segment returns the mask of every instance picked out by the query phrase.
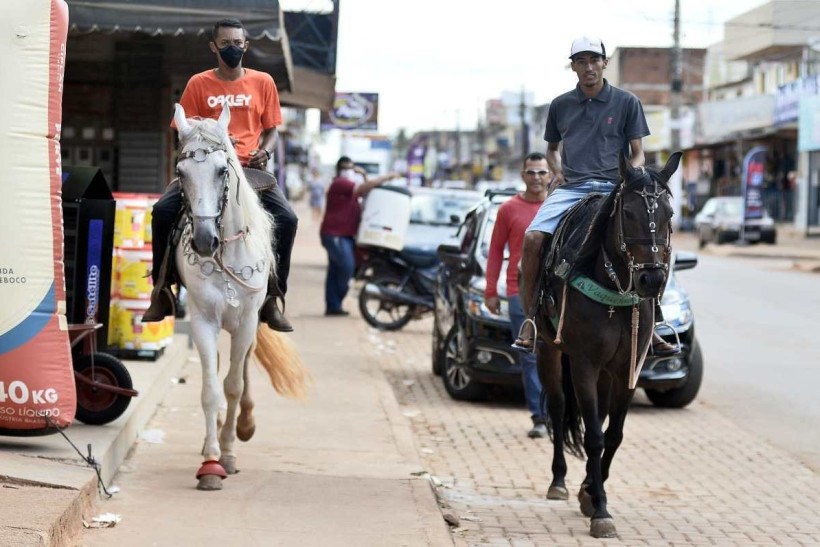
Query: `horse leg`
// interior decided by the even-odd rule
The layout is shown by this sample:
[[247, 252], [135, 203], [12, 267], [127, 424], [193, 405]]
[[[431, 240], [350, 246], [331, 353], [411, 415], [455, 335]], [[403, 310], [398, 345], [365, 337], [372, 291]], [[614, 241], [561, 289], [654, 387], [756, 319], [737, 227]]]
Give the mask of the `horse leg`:
[[201, 402], [205, 419], [206, 433], [203, 449], [204, 462], [197, 474], [198, 484], [197, 488], [201, 490], [218, 490], [222, 488], [221, 481], [225, 473], [223, 468], [217, 463], [221, 454], [217, 438], [217, 416], [222, 397], [219, 384], [217, 370], [217, 358], [218, 354], [217, 343], [219, 332], [218, 327], [199, 317], [194, 316], [191, 325], [194, 342], [199, 352], [202, 369], [202, 381]]
[[565, 479], [567, 468], [564, 452], [564, 425], [565, 397], [562, 389], [561, 352], [550, 343], [539, 344], [536, 350], [538, 372], [542, 387], [542, 391], [546, 394], [549, 414], [549, 425], [551, 429], [553, 442], [552, 479], [546, 497], [553, 500], [568, 500], [568, 492], [565, 485]]
[[592, 509], [590, 533], [595, 538], [615, 537], [616, 533], [613, 520], [606, 507], [606, 496], [603, 486], [601, 463], [604, 442], [601, 422], [599, 418], [598, 383], [599, 372], [592, 363], [577, 358], [572, 365], [573, 383], [585, 426], [584, 445], [587, 456], [586, 472], [588, 484], [582, 486], [579, 496], [582, 502], [582, 511], [589, 508], [584, 508], [583, 493], [591, 495]]
[[627, 413], [635, 391], [627, 389], [623, 384], [618, 393], [613, 395], [613, 403], [609, 416], [609, 423], [605, 433], [604, 444], [604, 450], [602, 460], [602, 479], [604, 482], [608, 479], [610, 466], [615, 454], [623, 439], [623, 429]]
[[230, 367], [224, 382], [224, 391], [227, 403], [227, 409], [224, 423], [219, 437], [221, 454], [220, 462], [225, 468], [228, 474], [236, 474], [236, 457], [232, 448], [236, 439], [237, 413], [240, 397], [244, 391], [246, 361], [252, 344], [255, 330], [250, 327], [256, 326], [250, 321], [242, 321], [240, 327], [232, 333]]
[[251, 357], [251, 351], [250, 348], [245, 358], [244, 375], [244, 386], [240, 401], [240, 411], [237, 423], [237, 438], [241, 441], [245, 442], [250, 440], [255, 432], [255, 421], [252, 413], [254, 406], [250, 391], [249, 372], [249, 368]]

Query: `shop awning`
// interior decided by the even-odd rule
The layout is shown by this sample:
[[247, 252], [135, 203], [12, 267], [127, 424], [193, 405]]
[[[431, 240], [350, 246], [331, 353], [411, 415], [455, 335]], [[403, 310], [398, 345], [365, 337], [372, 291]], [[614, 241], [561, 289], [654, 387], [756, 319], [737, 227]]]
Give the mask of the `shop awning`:
[[280, 92], [280, 100], [283, 106], [290, 106], [300, 108], [316, 108], [326, 111], [332, 109], [335, 96], [335, 76], [318, 71], [309, 69], [303, 67], [295, 66], [293, 70], [293, 86], [291, 91]]
[[137, 33], [153, 37], [208, 37], [216, 20], [227, 18], [239, 18], [245, 26], [252, 44], [249, 54], [252, 60], [248, 65], [271, 74], [281, 92], [292, 89], [292, 66], [291, 55], [279, 0], [68, 0], [70, 33], [74, 36], [95, 33], [114, 35], [121, 33]]

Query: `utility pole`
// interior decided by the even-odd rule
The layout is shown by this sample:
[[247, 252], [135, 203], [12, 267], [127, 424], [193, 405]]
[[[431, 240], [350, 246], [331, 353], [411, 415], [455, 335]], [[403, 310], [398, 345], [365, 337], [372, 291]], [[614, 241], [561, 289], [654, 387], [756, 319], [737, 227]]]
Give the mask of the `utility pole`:
[[526, 104], [524, 87], [522, 86], [520, 98], [519, 111], [521, 122], [522, 140], [521, 138], [522, 146], [522, 152], [521, 159], [523, 159], [529, 152], [530, 145], [529, 140], [529, 131], [526, 114]]
[[670, 122], [671, 132], [670, 151], [673, 152], [679, 151], [681, 147], [680, 134], [680, 110], [682, 99], [682, 89], [683, 85], [682, 70], [682, 52], [680, 40], [680, 0], [675, 0], [674, 22], [672, 60], [671, 103]]

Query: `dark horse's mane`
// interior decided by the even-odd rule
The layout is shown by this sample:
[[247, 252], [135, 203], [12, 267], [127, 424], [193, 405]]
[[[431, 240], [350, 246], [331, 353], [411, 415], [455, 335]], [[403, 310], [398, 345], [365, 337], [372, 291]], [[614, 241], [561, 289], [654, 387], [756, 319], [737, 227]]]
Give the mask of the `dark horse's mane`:
[[[591, 276], [595, 260], [603, 243], [606, 232], [606, 226], [614, 209], [616, 196], [622, 187], [619, 183], [608, 195], [594, 194], [589, 196], [584, 200], [588, 205], [579, 207], [569, 220], [574, 228], [567, 235], [565, 241], [567, 245], [565, 251], [560, 253], [559, 258], [565, 259], [572, 267], [572, 273], [583, 273]], [[622, 183], [625, 191], [640, 190], [652, 181], [656, 181], [662, 188], [671, 194], [668, 184], [661, 179], [659, 167], [645, 167], [645, 172], [635, 171], [632, 177]]]

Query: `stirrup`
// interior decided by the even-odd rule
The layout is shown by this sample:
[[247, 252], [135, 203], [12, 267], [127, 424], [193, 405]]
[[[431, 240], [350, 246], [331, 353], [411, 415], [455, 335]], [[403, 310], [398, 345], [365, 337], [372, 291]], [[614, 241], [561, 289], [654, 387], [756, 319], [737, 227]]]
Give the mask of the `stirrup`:
[[[653, 337], [656, 332], [660, 338], [661, 334], [657, 332], [658, 327], [664, 327], [669, 329], [673, 334], [675, 338], [675, 346], [677, 351], [673, 354], [670, 354], [670, 356], [679, 354], [682, 350], [682, 348], [679, 336], [675, 328], [669, 322], [664, 320], [665, 321], [659, 322], [654, 324], [653, 329]], [[654, 356], [655, 355], [653, 349], [654, 344], [650, 342], [650, 350]]]
[[535, 351], [535, 347], [536, 343], [538, 330], [536, 324], [532, 318], [526, 318], [522, 323], [517, 336], [515, 340], [523, 340], [522, 333], [526, 324], [528, 323], [532, 325], [533, 333], [530, 346], [523, 346], [518, 344], [514, 341], [511, 345], [511, 347], [520, 351], [533, 353]]

